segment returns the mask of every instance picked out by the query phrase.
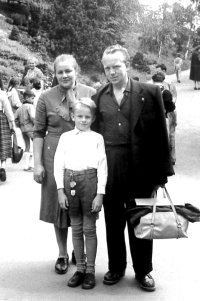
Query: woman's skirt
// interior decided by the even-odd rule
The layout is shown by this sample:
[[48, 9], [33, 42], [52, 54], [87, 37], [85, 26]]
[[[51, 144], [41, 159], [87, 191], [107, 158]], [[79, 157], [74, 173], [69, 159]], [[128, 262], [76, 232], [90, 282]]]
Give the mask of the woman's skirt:
[[44, 141], [43, 156], [44, 165], [45, 171], [45, 176], [43, 180], [42, 187], [41, 197], [40, 220], [51, 223], [55, 224], [58, 228], [67, 228], [69, 225], [69, 219], [68, 212], [60, 207], [58, 200], [58, 196], [56, 183], [54, 177], [54, 157], [55, 153], [58, 143], [60, 137], [55, 137], [47, 135]]
[[9, 123], [6, 116], [3, 112], [4, 111], [0, 111], [0, 160], [5, 160], [12, 157], [12, 148], [11, 131], [9, 125]]

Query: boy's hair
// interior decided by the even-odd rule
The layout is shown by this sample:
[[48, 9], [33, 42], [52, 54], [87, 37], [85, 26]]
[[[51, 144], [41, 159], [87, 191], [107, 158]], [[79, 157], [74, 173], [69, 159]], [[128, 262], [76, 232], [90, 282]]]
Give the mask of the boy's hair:
[[165, 79], [165, 77], [163, 73], [162, 72], [159, 72], [155, 73], [152, 77], [153, 82], [157, 82], [162, 83]]
[[27, 96], [28, 97], [34, 96], [35, 98], [35, 95], [33, 91], [30, 91], [32, 90], [27, 88], [24, 92], [23, 95], [24, 100]]
[[161, 68], [161, 70], [165, 71], [166, 73], [167, 69], [165, 64], [159, 64], [155, 66], [157, 67], [155, 68]]
[[33, 86], [36, 90], [40, 90], [41, 88], [41, 82], [39, 78], [35, 77], [36, 78], [31, 78], [30, 81], [31, 84], [33, 84]]
[[106, 48], [103, 54], [102, 58], [103, 60], [104, 55], [109, 54], [113, 54], [117, 52], [121, 52], [122, 53], [124, 58], [124, 62], [126, 63], [130, 61], [130, 56], [126, 48], [125, 48], [118, 44], [114, 45], [113, 45]]
[[54, 62], [54, 72], [56, 75], [56, 66], [58, 62], [63, 62], [65, 61], [72, 62], [73, 65], [76, 72], [78, 73], [80, 70], [79, 66], [76, 60], [73, 55], [69, 54], [62, 54], [57, 57], [56, 58]]
[[87, 97], [83, 97], [75, 101], [72, 105], [72, 112], [74, 113], [77, 107], [81, 105], [85, 106], [89, 108], [93, 116], [95, 115], [96, 107], [96, 106], [95, 102], [91, 99]]

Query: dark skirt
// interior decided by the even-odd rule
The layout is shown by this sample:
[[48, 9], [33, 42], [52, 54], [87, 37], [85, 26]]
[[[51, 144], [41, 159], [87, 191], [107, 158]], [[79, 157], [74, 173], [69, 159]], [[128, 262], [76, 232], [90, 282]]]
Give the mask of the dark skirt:
[[47, 135], [44, 141], [43, 156], [45, 172], [45, 177], [42, 184], [41, 198], [40, 219], [41, 220], [46, 222], [55, 224], [58, 228], [66, 228], [70, 225], [68, 213], [66, 210], [60, 208], [58, 201], [58, 196], [56, 183], [54, 177], [54, 157], [55, 153], [58, 143], [60, 137], [55, 137]]
[[5, 160], [12, 157], [12, 148], [11, 131], [9, 125], [9, 123], [6, 116], [3, 112], [4, 111], [0, 111], [0, 160]]

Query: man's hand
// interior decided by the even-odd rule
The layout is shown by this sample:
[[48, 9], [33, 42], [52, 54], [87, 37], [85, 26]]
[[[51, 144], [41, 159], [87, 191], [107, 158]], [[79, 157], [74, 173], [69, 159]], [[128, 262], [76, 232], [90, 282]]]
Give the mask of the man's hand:
[[92, 203], [92, 208], [91, 212], [97, 212], [101, 211], [103, 200], [103, 195], [101, 194], [97, 194]]
[[34, 179], [37, 183], [41, 184], [43, 180], [43, 179], [45, 176], [45, 170], [43, 166], [44, 165], [35, 165], [34, 168]]
[[68, 199], [65, 193], [63, 187], [62, 189], [58, 189], [58, 201], [59, 203], [61, 208], [67, 210], [68, 210], [69, 202], [68, 204]]

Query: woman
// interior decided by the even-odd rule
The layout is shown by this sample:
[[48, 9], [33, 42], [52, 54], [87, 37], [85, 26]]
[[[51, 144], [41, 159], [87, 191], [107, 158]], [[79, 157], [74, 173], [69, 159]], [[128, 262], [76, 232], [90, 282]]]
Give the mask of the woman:
[[190, 76], [190, 80], [193, 80], [194, 82], [194, 90], [200, 90], [200, 46], [197, 46], [193, 52], [192, 54], [191, 61]]
[[8, 97], [12, 108], [13, 113], [15, 114], [16, 111], [22, 104], [19, 97], [17, 89], [18, 89], [20, 81], [16, 78], [11, 78], [11, 79], [8, 85], [7, 92]]
[[11, 158], [12, 156], [12, 144], [11, 137], [12, 131], [10, 130], [15, 130], [14, 115], [12, 111], [10, 103], [7, 97], [6, 92], [0, 90], [0, 179], [2, 182], [6, 181], [6, 170], [5, 172], [7, 158]]
[[27, 60], [27, 69], [28, 69], [26, 74], [24, 76], [22, 80], [25, 84], [25, 85], [29, 85], [30, 81], [30, 79], [38, 77], [41, 81], [43, 86], [43, 80], [44, 76], [42, 72], [39, 68], [36, 67], [36, 65], [38, 62], [38, 60], [36, 58], [32, 57]]
[[54, 224], [55, 232], [59, 249], [59, 256], [55, 265], [55, 271], [59, 274], [63, 274], [67, 272], [68, 268], [67, 238], [69, 221], [67, 211], [61, 209], [58, 200], [57, 189], [54, 177], [54, 156], [60, 136], [64, 132], [72, 130], [74, 127], [74, 123], [70, 116], [70, 107], [75, 98], [86, 97], [90, 97], [96, 93], [96, 90], [90, 87], [83, 85], [76, 85], [76, 79], [78, 71], [78, 66], [75, 58], [71, 55], [64, 54], [57, 57], [54, 63], [54, 69], [55, 75], [58, 81], [58, 85], [49, 90], [43, 92], [38, 101], [36, 110], [34, 136], [34, 141], [33, 145], [34, 151], [34, 178], [36, 182], [42, 184], [42, 190], [40, 216], [40, 220]]

